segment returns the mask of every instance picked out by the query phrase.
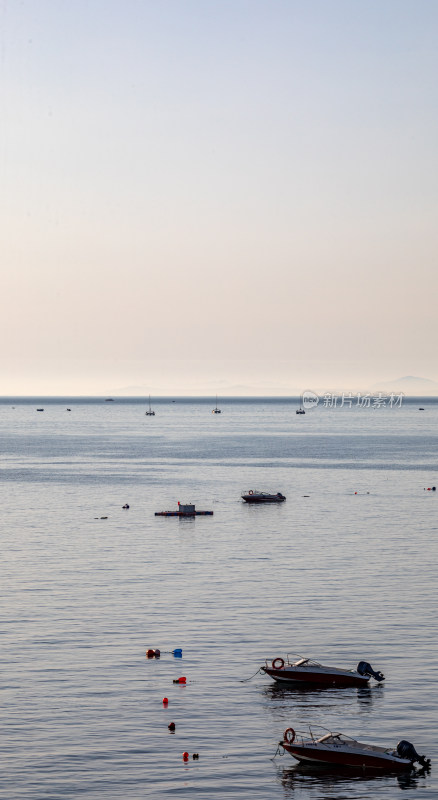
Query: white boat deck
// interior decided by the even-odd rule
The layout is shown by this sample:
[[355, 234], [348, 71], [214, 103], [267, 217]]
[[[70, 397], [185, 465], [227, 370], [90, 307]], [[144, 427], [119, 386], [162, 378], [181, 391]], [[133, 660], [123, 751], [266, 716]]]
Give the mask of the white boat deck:
[[318, 739], [311, 738], [306, 740], [302, 738], [302, 743], [308, 746], [315, 745], [325, 745], [336, 748], [349, 749], [357, 751], [375, 752], [381, 755], [386, 754], [396, 756], [397, 754], [393, 748], [387, 748], [360, 742], [340, 734], [328, 733]]

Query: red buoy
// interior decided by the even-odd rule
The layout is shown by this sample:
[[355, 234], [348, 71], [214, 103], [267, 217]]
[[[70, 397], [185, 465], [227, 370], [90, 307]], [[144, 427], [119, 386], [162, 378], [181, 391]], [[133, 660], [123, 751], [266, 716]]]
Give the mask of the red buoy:
[[184, 761], [187, 761], [189, 758], [189, 753], [185, 751], [182, 756]]
[[164, 697], [162, 703], [163, 701], [163, 705], [167, 705], [168, 703], [168, 698], [166, 697]]
[[178, 683], [183, 684], [187, 683], [186, 682], [186, 677], [183, 676], [178, 679]]
[[151, 658], [155, 656], [155, 651], [152, 649], [148, 649], [146, 652], [146, 654], [147, 658]]
[[174, 731], [176, 727], [174, 722], [171, 722], [168, 726], [169, 730]]

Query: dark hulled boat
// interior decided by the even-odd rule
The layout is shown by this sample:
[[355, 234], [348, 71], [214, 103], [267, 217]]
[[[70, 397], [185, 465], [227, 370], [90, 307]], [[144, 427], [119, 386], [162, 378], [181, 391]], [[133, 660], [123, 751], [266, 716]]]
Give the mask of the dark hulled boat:
[[282, 502], [286, 500], [286, 498], [283, 494], [279, 492], [275, 494], [271, 493], [254, 490], [244, 490], [241, 495], [242, 498], [245, 502], [254, 504], [259, 503], [278, 503]]
[[291, 661], [287, 654], [286, 661], [282, 658], [275, 658], [271, 663], [265, 662], [261, 669], [276, 681], [282, 683], [298, 683], [303, 685], [332, 686], [346, 687], [353, 686], [362, 687], [367, 685], [372, 676], [379, 683], [385, 679], [383, 673], [374, 671], [370, 664], [364, 661], [360, 661], [356, 670], [349, 670], [341, 668], [323, 665], [311, 659], [301, 657]]
[[296, 733], [291, 727], [285, 731], [281, 745], [289, 754], [302, 763], [323, 765], [333, 767], [345, 767], [383, 771], [405, 771], [411, 769], [416, 761], [424, 768], [428, 769], [430, 765], [430, 760], [418, 754], [412, 744], [405, 740], [400, 741], [395, 748], [391, 747], [387, 748], [379, 746], [362, 743], [341, 733], [326, 732], [321, 738], [316, 738], [310, 727], [310, 736], [304, 736]]

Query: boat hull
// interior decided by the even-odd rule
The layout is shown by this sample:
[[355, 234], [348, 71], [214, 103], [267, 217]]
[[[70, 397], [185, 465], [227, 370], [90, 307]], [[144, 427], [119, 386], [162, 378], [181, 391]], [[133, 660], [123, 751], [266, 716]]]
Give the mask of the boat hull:
[[268, 667], [263, 667], [263, 671], [277, 682], [283, 683], [312, 684], [320, 686], [325, 686], [362, 687], [367, 686], [369, 682], [369, 678], [353, 672], [339, 670], [333, 671], [321, 669], [305, 669], [286, 667], [279, 669], [275, 669]]
[[253, 495], [242, 495], [242, 498], [245, 502], [253, 504], [266, 503], [280, 503], [285, 501], [287, 499], [283, 496], [281, 497], [273, 496], [266, 496], [262, 497]]
[[165, 511], [161, 512], [155, 512], [155, 516], [172, 517], [189, 517], [202, 516], [213, 515], [213, 511]]
[[354, 750], [350, 748], [341, 748], [326, 747], [316, 744], [291, 744], [282, 742], [284, 749], [297, 760], [303, 763], [308, 763], [341, 767], [350, 767], [386, 771], [405, 771], [411, 768], [412, 764], [409, 760], [399, 758], [387, 753], [374, 753], [367, 751]]

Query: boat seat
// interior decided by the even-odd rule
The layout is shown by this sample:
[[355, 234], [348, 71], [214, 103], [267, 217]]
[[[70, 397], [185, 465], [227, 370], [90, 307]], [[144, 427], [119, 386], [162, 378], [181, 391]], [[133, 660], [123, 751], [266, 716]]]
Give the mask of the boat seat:
[[335, 735], [331, 733], [328, 733], [316, 741], [319, 743], [321, 743], [338, 737]]

